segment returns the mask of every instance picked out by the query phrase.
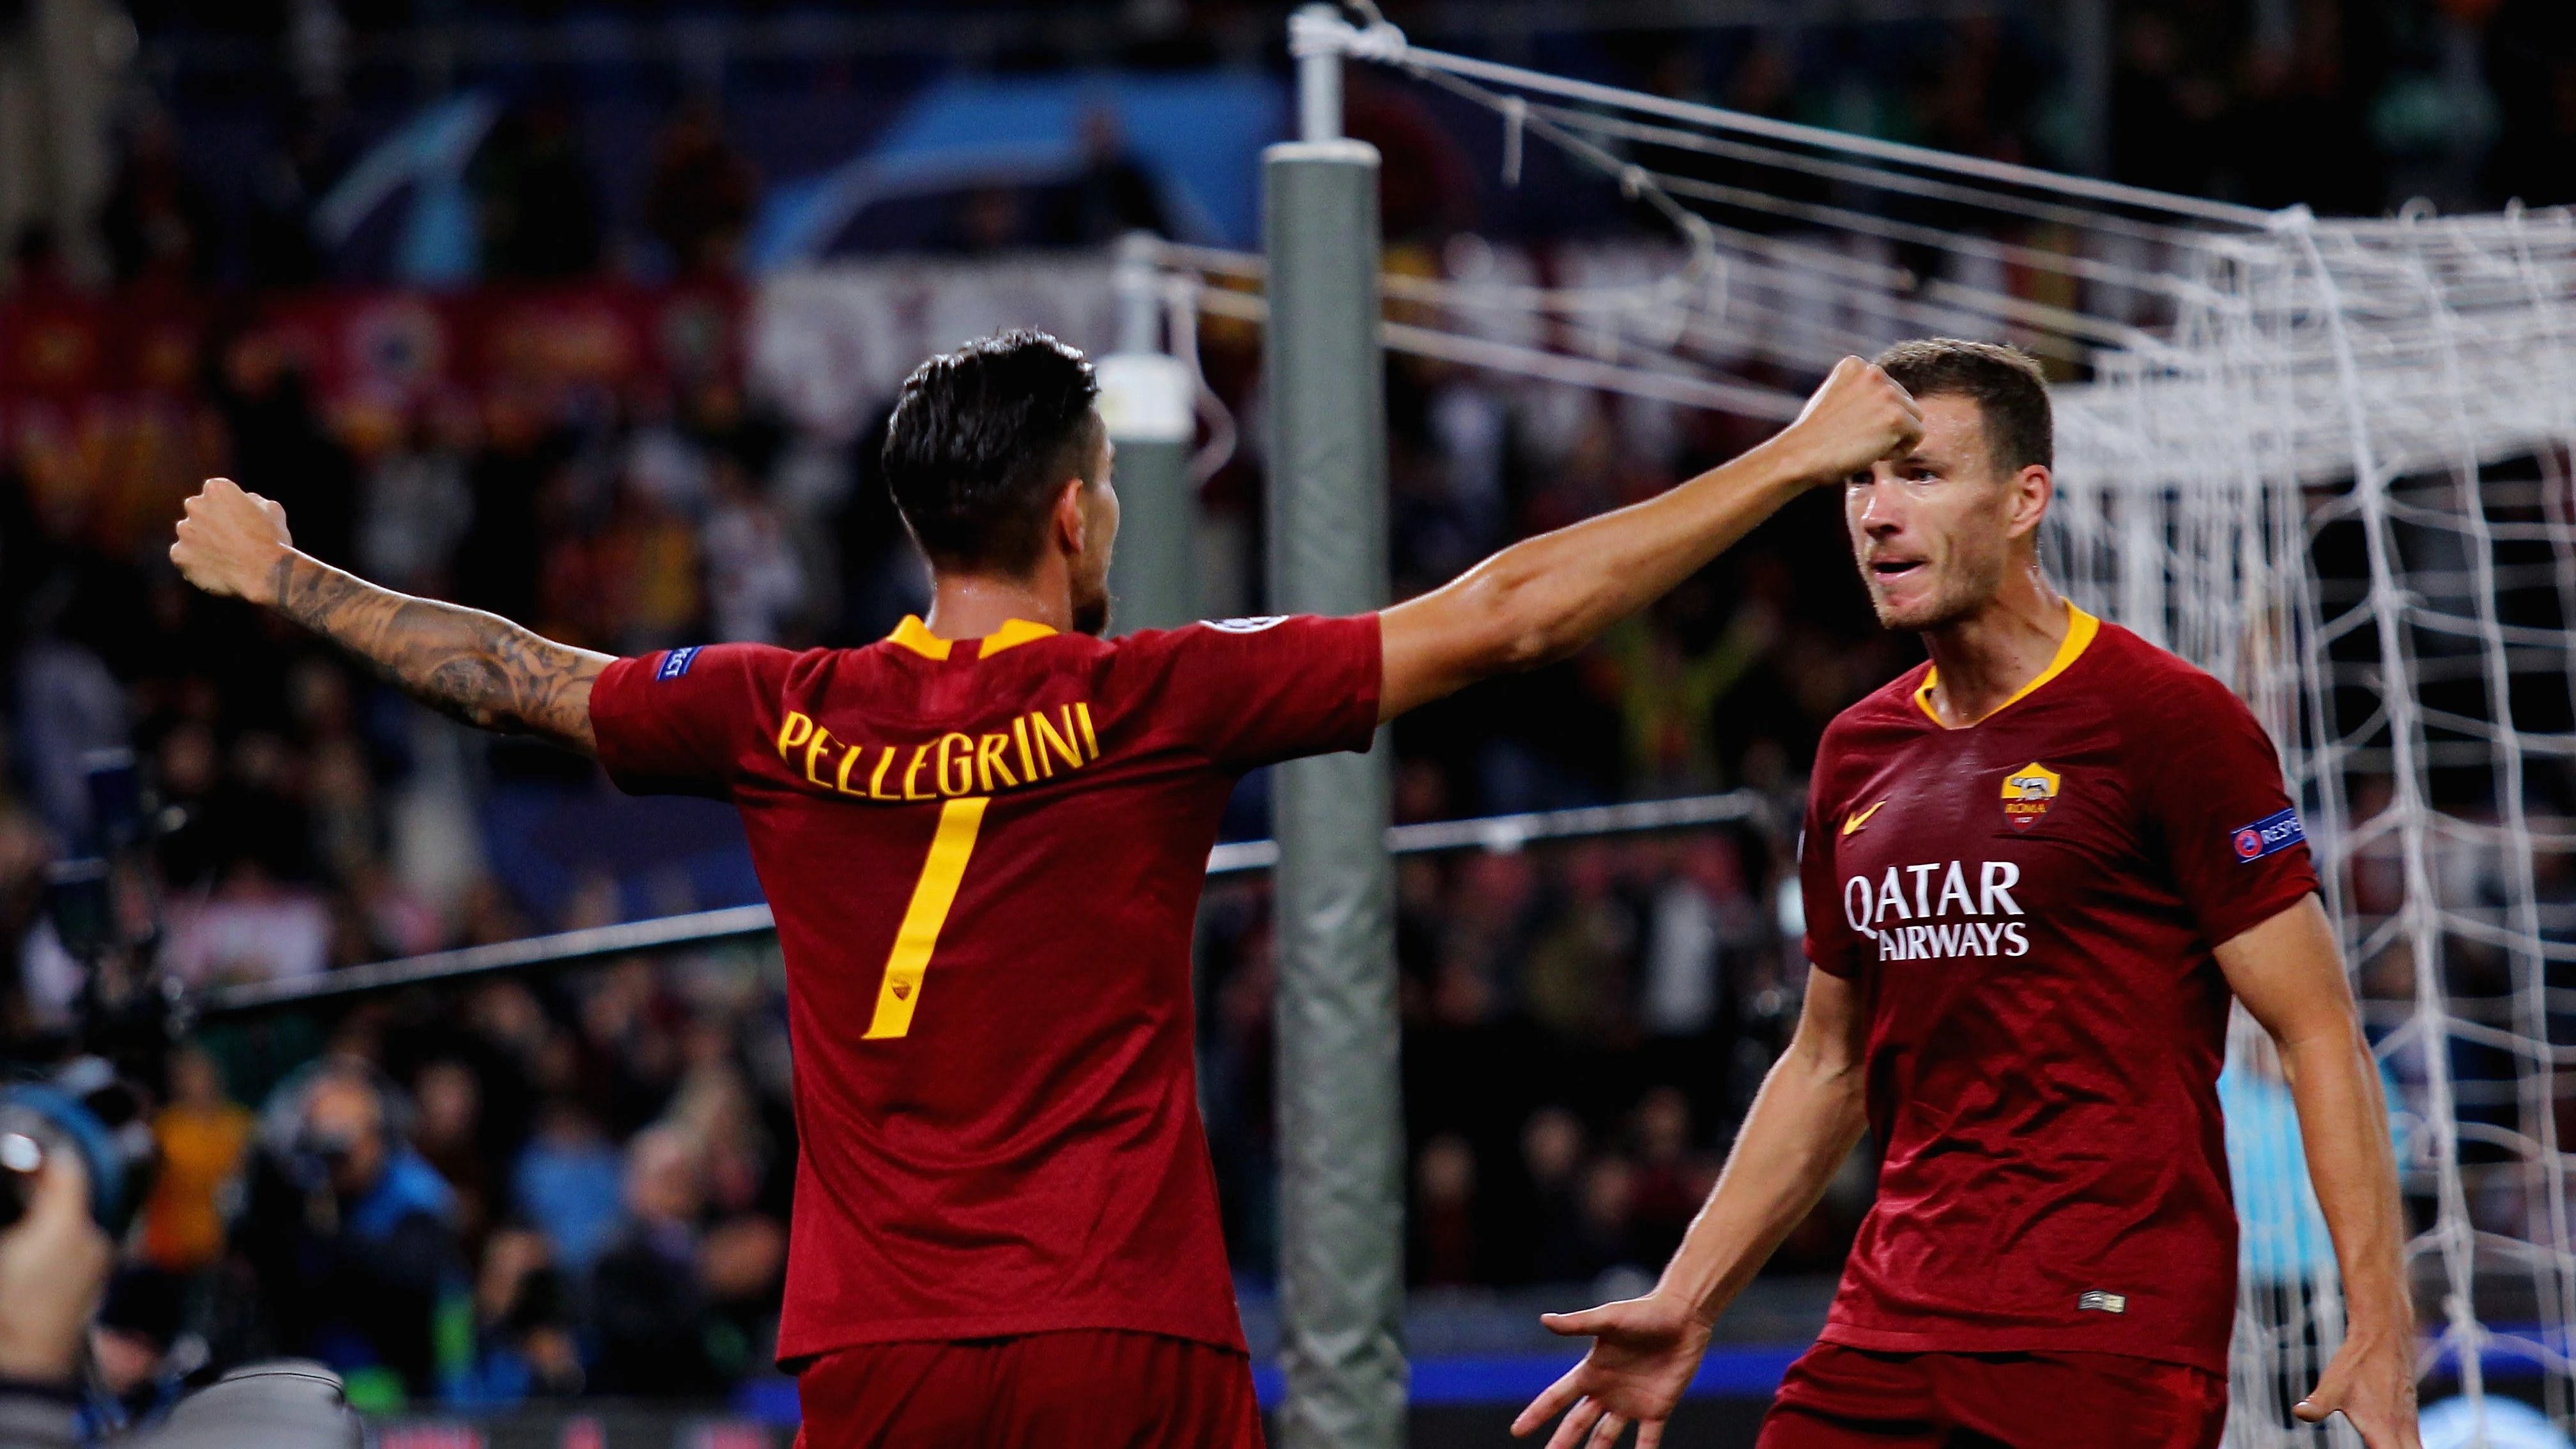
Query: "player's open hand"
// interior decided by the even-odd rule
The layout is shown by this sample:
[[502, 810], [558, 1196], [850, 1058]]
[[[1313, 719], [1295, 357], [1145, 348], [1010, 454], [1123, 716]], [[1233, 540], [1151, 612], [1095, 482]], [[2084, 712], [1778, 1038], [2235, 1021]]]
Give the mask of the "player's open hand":
[[1841, 360], [1782, 437], [1799, 451], [1802, 470], [1814, 483], [1840, 483], [1881, 459], [1903, 455], [1914, 447], [1923, 434], [1920, 410], [1912, 396], [1880, 367], [1849, 355]]
[[2400, 1333], [2349, 1337], [2327, 1366], [2313, 1391], [2293, 1408], [2294, 1415], [2304, 1423], [2320, 1423], [2340, 1411], [2370, 1449], [2420, 1449], [2414, 1365], [2409, 1335]]
[[283, 508], [275, 502], [244, 490], [228, 478], [209, 478], [199, 493], [187, 500], [169, 556], [188, 582], [213, 595], [239, 597], [264, 606], [275, 602], [277, 563], [293, 548]]
[[1542, 1324], [1558, 1335], [1594, 1337], [1595, 1343], [1583, 1361], [1538, 1396], [1512, 1423], [1513, 1435], [1528, 1436], [1560, 1413], [1564, 1416], [1546, 1449], [1611, 1449], [1632, 1423], [1637, 1429], [1636, 1449], [1656, 1449], [1665, 1424], [1697, 1371], [1709, 1339], [1709, 1328], [1683, 1305], [1651, 1295], [1607, 1304], [1578, 1313], [1542, 1315]]

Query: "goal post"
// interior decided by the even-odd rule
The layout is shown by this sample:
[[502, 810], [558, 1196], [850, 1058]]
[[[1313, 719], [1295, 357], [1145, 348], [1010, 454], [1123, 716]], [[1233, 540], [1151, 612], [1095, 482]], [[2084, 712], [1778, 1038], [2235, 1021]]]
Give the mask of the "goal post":
[[[1289, 1449], [1394, 1449], [1403, 1443], [1408, 1380], [1400, 1340], [1403, 1309], [1403, 1157], [1393, 870], [1384, 835], [1390, 811], [1389, 770], [1384, 749], [1288, 761], [1274, 772], [1279, 1103], [1282, 1355], [1288, 1394], [1278, 1413], [1278, 1441]], [[1365, 143], [1339, 138], [1339, 56], [1301, 55], [1302, 141], [1271, 146], [1263, 157], [1269, 315], [1265, 339], [1271, 435], [1267, 522], [1270, 608], [1280, 613], [1358, 614], [1388, 602], [1387, 471], [1380, 333], [1378, 153]]]

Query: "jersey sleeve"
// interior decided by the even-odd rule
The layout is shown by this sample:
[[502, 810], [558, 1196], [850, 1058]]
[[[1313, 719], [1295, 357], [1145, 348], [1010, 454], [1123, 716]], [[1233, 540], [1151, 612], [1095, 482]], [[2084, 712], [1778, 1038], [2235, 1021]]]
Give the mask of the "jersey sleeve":
[[1871, 940], [1853, 927], [1844, 909], [1835, 856], [1835, 836], [1828, 796], [1830, 734], [1825, 746], [1820, 746], [1798, 842], [1798, 859], [1805, 930], [1804, 953], [1813, 967], [1833, 976], [1847, 978], [1858, 975], [1867, 957], [1862, 950]]
[[614, 782], [630, 794], [683, 794], [727, 798], [767, 714], [763, 701], [771, 699], [793, 653], [767, 645], [722, 644], [671, 649], [612, 662], [593, 685], [590, 710], [598, 757]]
[[1305, 755], [1370, 749], [1378, 721], [1382, 666], [1378, 617], [1373, 614], [1338, 618], [1295, 616], [1219, 621], [1129, 637], [1133, 665], [1146, 677], [1154, 730], [1226, 768], [1241, 770]]
[[2209, 945], [2217, 946], [2285, 909], [2319, 887], [2301, 821], [2288, 797], [2273, 744], [2244, 702], [2212, 678], [2197, 676], [2165, 697], [2165, 708], [2140, 710], [2133, 738], [2154, 755], [2154, 768], [2141, 772], [2147, 783], [2143, 804], [2156, 848], [2161, 849], [2179, 894]]

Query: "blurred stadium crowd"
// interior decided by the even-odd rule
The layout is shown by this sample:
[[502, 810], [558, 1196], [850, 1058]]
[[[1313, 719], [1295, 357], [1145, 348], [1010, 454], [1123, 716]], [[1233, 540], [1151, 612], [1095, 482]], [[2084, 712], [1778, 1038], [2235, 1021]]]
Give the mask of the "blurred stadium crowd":
[[[712, 639], [859, 644], [920, 603], [924, 580], [858, 441], [818, 446], [745, 381], [754, 288], [743, 258], [764, 181], [817, 163], [815, 132], [883, 116], [945, 61], [915, 56], [604, 81], [578, 66], [484, 78], [512, 99], [462, 170], [475, 276], [435, 295], [401, 290], [394, 242], [361, 226], [328, 246], [314, 210], [413, 90], [414, 6], [136, 5], [147, 64], [121, 120], [112, 185], [83, 230], [25, 225], [0, 294], [0, 605], [11, 771], [0, 805], [0, 1011], [20, 1038], [64, 1027], [79, 973], [38, 912], [45, 866], [89, 831], [82, 761], [99, 748], [135, 749], [165, 805], [156, 846], [171, 970], [191, 984], [311, 976], [363, 961], [756, 899], [738, 832], [713, 806], [618, 801], [585, 762], [472, 736], [411, 706], [282, 624], [188, 592], [160, 559], [179, 497], [218, 471], [285, 502], [302, 547], [393, 586], [494, 609], [567, 641], [623, 653]], [[775, 960], [718, 951], [213, 1027], [167, 1066], [163, 1172], [106, 1319], [130, 1383], [193, 1353], [309, 1352], [354, 1369], [361, 1400], [491, 1403], [566, 1392], [716, 1395], [767, 1363], [795, 1149]], [[1869, 624], [1829, 500], [1812, 499], [1584, 658], [1420, 712], [1395, 731], [1400, 817], [1421, 820], [1743, 788], [1765, 799], [1768, 825], [1406, 860], [1400, 877], [1413, 1277], [1430, 1286], [1586, 1281], [1654, 1268], [1678, 1238], [1796, 1005], [1795, 902], [1782, 891], [1804, 764], [1826, 719], [1914, 657]], [[2105, 166], [2123, 181], [2258, 202], [2368, 212], [2423, 191], [2453, 203], [2576, 198], [2576, 26], [2556, 0], [2309, 0], [2255, 5], [2120, 4]], [[2044, 18], [2004, 5], [1973, 19], [1886, 25], [1574, 35], [1547, 49], [1549, 68], [1998, 157], [2073, 163]], [[1746, 424], [1398, 359], [1390, 368], [1397, 589], [1427, 588], [1506, 540], [1641, 496], [1752, 441]], [[1201, 939], [1203, 1095], [1237, 1272], [1259, 1292], [1274, 1251], [1268, 888], [1243, 877], [1211, 884]], [[1386, 151], [1395, 265], [1455, 266], [1467, 230], [1545, 248], [1637, 226], [1609, 196], [1502, 193], [1438, 106], [1363, 80], [1351, 124]], [[1166, 200], [1111, 127], [1087, 121], [1072, 172], [940, 197], [907, 234], [931, 250], [999, 258], [1167, 225]], [[1258, 336], [1209, 326], [1205, 369], [1248, 443], [1205, 487], [1219, 613], [1258, 608]], [[1276, 15], [1263, 6], [1148, 4], [1109, 52], [1007, 53], [1004, 65], [1248, 66], [1275, 60]], [[1830, 1272], [1866, 1199], [1861, 1175], [1789, 1246], [1781, 1267]], [[1239, 795], [1229, 834], [1267, 833], [1259, 779]], [[386, 392], [365, 379], [409, 368], [437, 385]], [[314, 340], [358, 335], [357, 364]]]

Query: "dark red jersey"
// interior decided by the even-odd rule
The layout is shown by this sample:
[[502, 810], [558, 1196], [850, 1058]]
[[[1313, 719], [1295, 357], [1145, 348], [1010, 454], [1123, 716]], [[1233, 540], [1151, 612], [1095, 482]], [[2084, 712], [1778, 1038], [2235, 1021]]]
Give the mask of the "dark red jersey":
[[1972, 727], [1945, 729], [1929, 711], [1930, 668], [1919, 668], [1841, 714], [1820, 744], [1801, 851], [1809, 960], [1859, 984], [1868, 1020], [1867, 1109], [1883, 1158], [1877, 1201], [1859, 1232], [1823, 1339], [1884, 1351], [2109, 1351], [2225, 1370], [2234, 1300], [2236, 1239], [2217, 1090], [2230, 994], [2211, 950], [2314, 891], [2317, 882], [2270, 743], [2245, 706], [2216, 680], [2124, 630], [2078, 612], [2056, 661], [2011, 701]]
[[867, 1342], [975, 1338], [1074, 1328], [1144, 1330], [1242, 1348], [1195, 1089], [1190, 981], [1194, 913], [1222, 805], [1241, 771], [1282, 757], [1369, 746], [1376, 722], [1381, 656], [1376, 619], [1237, 620], [1103, 641], [1016, 622], [985, 640], [946, 642], [909, 620], [887, 641], [851, 651], [720, 645], [617, 661], [596, 683], [591, 707], [601, 760], [624, 789], [729, 797], [740, 809], [785, 957], [801, 1148], [779, 1353], [786, 1360]]

